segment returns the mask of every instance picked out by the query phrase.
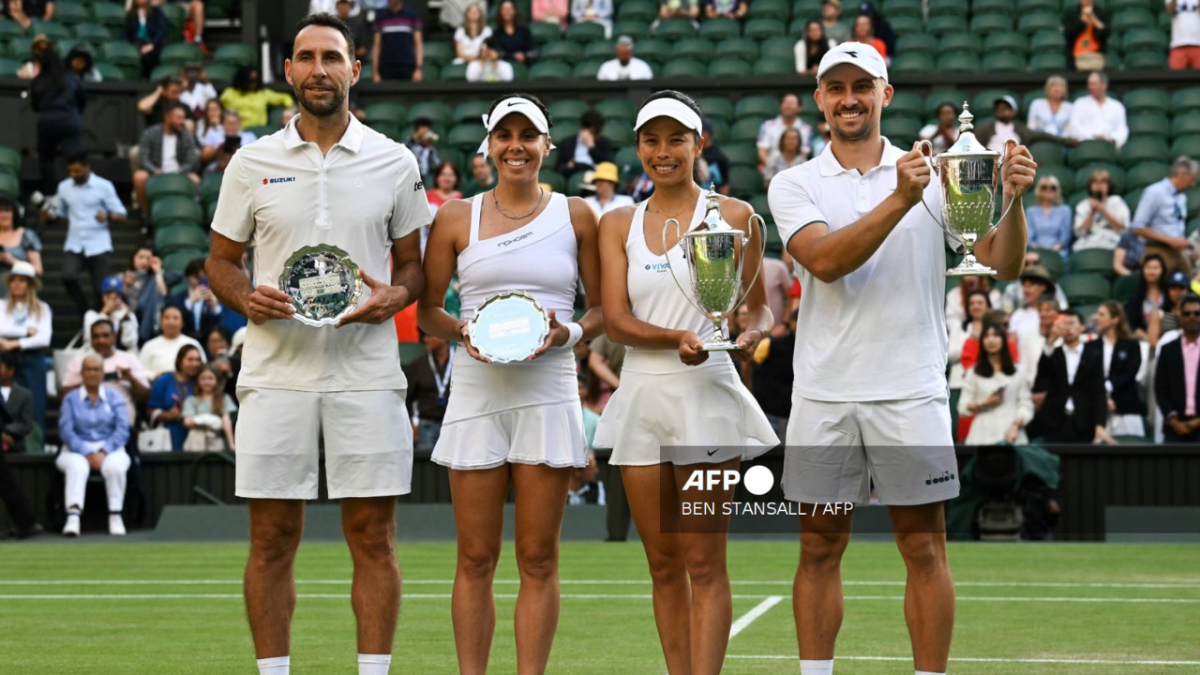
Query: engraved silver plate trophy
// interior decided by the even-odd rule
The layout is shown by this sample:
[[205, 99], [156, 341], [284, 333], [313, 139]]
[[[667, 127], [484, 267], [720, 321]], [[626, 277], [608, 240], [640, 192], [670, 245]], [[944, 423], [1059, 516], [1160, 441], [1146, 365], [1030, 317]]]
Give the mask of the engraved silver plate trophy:
[[359, 268], [342, 249], [331, 245], [317, 245], [304, 247], [294, 252], [285, 264], [279, 280], [279, 289], [291, 297], [295, 311], [292, 318], [310, 326], [334, 325], [343, 316], [354, 310], [361, 294], [362, 282]]
[[550, 315], [533, 296], [521, 291], [509, 291], [492, 295], [481, 303], [468, 323], [468, 329], [471, 342], [483, 356], [494, 362], [507, 363], [526, 360], [541, 347], [550, 331]]
[[[943, 197], [942, 218], [938, 218], [922, 198], [922, 203], [936, 222], [957, 241], [961, 242], [965, 255], [961, 263], [954, 268], [946, 271], [946, 276], [996, 275], [996, 271], [978, 262], [973, 253], [974, 246], [999, 224], [993, 221], [1000, 166], [1016, 142], [1010, 139], [1006, 144], [1004, 154], [998, 153], [981, 144], [972, 132], [974, 116], [968, 111], [968, 104], [964, 102], [960, 120], [959, 138], [949, 150], [934, 157], [932, 145], [927, 139], [919, 142], [923, 153], [927, 150], [932, 171], [939, 180]], [[1013, 198], [1001, 216], [1001, 222], [1019, 200]]]
[[[746, 253], [745, 248], [751, 238], [748, 234], [733, 227], [721, 217], [718, 193], [709, 190], [706, 200], [706, 214], [702, 223], [687, 233], [681, 233], [679, 221], [673, 218], [664, 223], [662, 238], [670, 274], [686, 298], [714, 324], [714, 339], [703, 344], [705, 351], [731, 351], [740, 349], [737, 343], [730, 340], [723, 324], [743, 301], [756, 281], [765, 255], [766, 223], [760, 215], [752, 214], [749, 222], [753, 226], [756, 221], [761, 232], [760, 263], [754, 278], [744, 294], [740, 293]], [[667, 238], [668, 228], [673, 226], [677, 235], [678, 245], [682, 247], [690, 276], [690, 284], [696, 299], [692, 301], [671, 265]]]

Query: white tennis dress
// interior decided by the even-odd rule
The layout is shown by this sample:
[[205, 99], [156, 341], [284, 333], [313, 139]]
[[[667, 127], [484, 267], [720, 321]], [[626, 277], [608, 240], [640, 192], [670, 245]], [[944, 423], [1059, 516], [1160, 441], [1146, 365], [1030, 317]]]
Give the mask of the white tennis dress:
[[[642, 349], [627, 347], [620, 385], [606, 405], [594, 439], [595, 446], [613, 448], [610, 463], [618, 465], [689, 464], [754, 458], [780, 443], [762, 410], [741, 381], [728, 352], [713, 352], [702, 366], [683, 365], [676, 349]], [[625, 246], [628, 262], [627, 283], [632, 312], [637, 319], [668, 329], [693, 331], [705, 342], [713, 338], [714, 326], [687, 301], [695, 298], [686, 281], [687, 265], [681, 248], [675, 245], [669, 252], [671, 264], [687, 290], [687, 298], [671, 278], [666, 256], [654, 255], [646, 245], [643, 223], [647, 202], [640, 203], [635, 212]], [[700, 195], [688, 231], [701, 222], [705, 213], [704, 193]], [[662, 452], [661, 448], [689, 446], [687, 450]]]
[[[505, 463], [544, 464], [556, 467], [586, 467], [586, 444], [573, 350], [553, 347], [535, 361], [484, 364], [464, 353], [456, 356], [446, 414], [432, 458], [437, 463], [459, 470], [493, 468]], [[535, 297], [546, 310], [554, 310], [559, 321], [565, 323], [572, 318], [578, 277], [578, 246], [565, 195], [554, 193], [544, 211], [523, 227], [502, 236], [479, 240], [482, 194], [473, 198], [469, 245], [457, 258], [463, 320], [472, 318], [477, 307], [492, 294], [509, 291], [523, 291]]]

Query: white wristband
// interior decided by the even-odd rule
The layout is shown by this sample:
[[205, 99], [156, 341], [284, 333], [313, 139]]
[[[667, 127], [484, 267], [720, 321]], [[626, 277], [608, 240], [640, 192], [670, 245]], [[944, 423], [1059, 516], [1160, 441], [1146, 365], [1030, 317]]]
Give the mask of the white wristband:
[[571, 349], [582, 340], [584, 331], [581, 325], [576, 322], [566, 323], [565, 326], [568, 330], [569, 336], [566, 342], [563, 346], [567, 349]]

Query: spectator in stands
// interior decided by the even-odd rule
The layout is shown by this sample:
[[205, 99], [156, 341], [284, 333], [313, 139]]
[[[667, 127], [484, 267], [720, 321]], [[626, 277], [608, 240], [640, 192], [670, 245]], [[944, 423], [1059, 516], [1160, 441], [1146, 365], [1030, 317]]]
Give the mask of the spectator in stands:
[[[946, 295], [945, 314], [947, 325], [964, 321], [969, 313], [967, 300], [970, 293], [976, 290], [980, 290], [986, 293], [989, 307], [998, 308], [1003, 307], [1003, 300], [1000, 290], [992, 287], [990, 276], [968, 276], [962, 278], [958, 285], [948, 291]], [[981, 324], [978, 328], [982, 328]]]
[[812, 142], [813, 150], [812, 157], [816, 157], [820, 155], [831, 140], [831, 134], [828, 123], [823, 113], [818, 112], [817, 122], [814, 128], [813, 140]]
[[1007, 140], [1014, 140], [1020, 145], [1029, 145], [1036, 142], [1054, 142], [1072, 146], [1077, 145], [1079, 141], [1031, 130], [1022, 122], [1016, 119], [1017, 105], [1015, 98], [1009, 95], [1002, 95], [994, 100], [994, 120], [976, 126], [975, 133], [978, 140], [987, 147], [996, 152], [1004, 152]]
[[220, 98], [226, 110], [236, 111], [240, 116], [244, 126], [250, 128], [267, 125], [269, 121], [269, 107], [274, 106], [291, 107], [296, 103], [290, 94], [261, 87], [260, 72], [256, 67], [241, 66], [237, 72], [231, 85], [223, 91]]
[[415, 155], [421, 175], [426, 176], [433, 169], [442, 163], [435, 146], [439, 139], [439, 135], [434, 131], [432, 121], [427, 118], [419, 117], [413, 121], [413, 132], [406, 146]]
[[1025, 424], [1033, 418], [1033, 407], [1030, 382], [1026, 381], [1024, 373], [1016, 368], [1003, 328], [996, 324], [988, 324], [983, 330], [981, 341], [982, 353], [972, 369], [967, 373], [958, 405], [958, 415], [973, 417], [965, 445], [992, 445], [1004, 442], [1021, 445], [1028, 442], [1024, 429]]
[[763, 170], [764, 186], [768, 185], [775, 175], [795, 166], [802, 164], [806, 159], [802, 154], [803, 139], [800, 131], [794, 128], [787, 128], [780, 136], [777, 146], [769, 152], [765, 166]]
[[[131, 426], [136, 414], [136, 402], [146, 402], [150, 393], [149, 382], [139, 360], [136, 356], [115, 348], [116, 340], [113, 326], [107, 319], [101, 319], [92, 324], [90, 332], [91, 342], [91, 353], [103, 358], [104, 380], [124, 400]], [[63, 377], [63, 384], [59, 394], [63, 396], [83, 384], [82, 374], [83, 354], [70, 361]]]
[[[151, 126], [162, 123], [166, 112], [183, 103], [184, 86], [182, 78], [172, 73], [162, 78], [155, 90], [138, 100], [137, 109], [142, 114], [146, 126]], [[187, 117], [191, 120], [192, 114], [189, 109]]]
[[577, 171], [592, 169], [602, 162], [611, 162], [613, 154], [610, 141], [602, 135], [604, 119], [600, 113], [594, 110], [589, 110], [583, 114], [580, 120], [581, 128], [578, 134], [568, 137], [558, 144], [559, 152], [556, 170], [565, 176], [569, 176]]
[[1080, 140], [1102, 140], [1114, 143], [1119, 148], [1125, 144], [1129, 134], [1124, 106], [1118, 101], [1107, 96], [1108, 78], [1103, 71], [1095, 71], [1089, 75], [1087, 82], [1089, 95], [1080, 98], [1074, 102], [1066, 130], [1066, 136]]
[[495, 177], [486, 155], [482, 154], [478, 154], [471, 157], [471, 166], [473, 181], [473, 187], [480, 192], [490, 189], [495, 186]]
[[536, 45], [531, 31], [528, 27], [523, 25], [515, 3], [511, 0], [502, 0], [499, 6], [497, 14], [496, 28], [493, 32], [501, 59], [510, 62], [531, 63], [536, 56]]
[[959, 112], [955, 105], [948, 102], [943, 102], [938, 105], [936, 112], [936, 123], [928, 124], [919, 131], [918, 137], [923, 140], [929, 140], [933, 147], [934, 154], [939, 154], [949, 149], [958, 139], [960, 125], [958, 119]]
[[[1050, 342], [1053, 325], [1058, 318], [1061, 307], [1053, 295], [1047, 294], [1037, 299], [1035, 306], [1039, 322], [1035, 329], [1015, 334], [1016, 342], [1019, 348], [1013, 352], [1020, 368], [1026, 375], [1026, 381], [1030, 383], [1035, 382], [1041, 354], [1046, 347], [1054, 347], [1058, 345]], [[1025, 358], [1020, 358], [1021, 353]]]
[[614, 8], [614, 0], [571, 0], [571, 18], [574, 23], [593, 22], [605, 26], [606, 36], [611, 33]]
[[184, 333], [194, 338], [199, 338], [220, 322], [224, 309], [220, 302], [210, 289], [205, 268], [205, 259], [198, 258], [189, 262], [185, 269], [187, 288], [169, 298], [168, 303], [181, 307], [184, 311]]
[[797, 73], [804, 75], [815, 75], [819, 64], [824, 55], [831, 47], [831, 40], [826, 36], [824, 26], [820, 20], [812, 19], [806, 24], [804, 37], [795, 44], [794, 53]]
[[1058, 251], [1065, 261], [1069, 256], [1073, 222], [1072, 212], [1068, 206], [1064, 205], [1059, 182], [1055, 176], [1045, 176], [1037, 181], [1036, 195], [1037, 203], [1026, 208], [1026, 218], [1030, 235], [1029, 246]]
[[[67, 166], [69, 177], [58, 185], [58, 202], [69, 220], [62, 271], [62, 281], [68, 293], [81, 316], [91, 308], [100, 306], [100, 282], [109, 275], [110, 258], [113, 248], [108, 222], [125, 220], [126, 212], [111, 182], [93, 173], [86, 155], [80, 152], [69, 157]], [[86, 267], [94, 290], [90, 300], [83, 292], [80, 282], [81, 272]]]
[[[1164, 309], [1159, 311], [1157, 321], [1150, 321], [1150, 342], [1155, 345], [1160, 344], [1160, 338], [1168, 333], [1179, 329], [1178, 310], [1183, 297], [1190, 291], [1190, 281], [1184, 272], [1173, 272], [1167, 279], [1167, 300], [1163, 302]], [[1172, 310], [1165, 310], [1169, 306]]]
[[485, 0], [442, 0], [439, 15], [439, 22], [448, 29], [455, 30], [461, 28], [469, 21], [468, 14], [472, 5], [478, 5], [486, 14], [487, 4]]
[[573, 470], [568, 487], [567, 505], [577, 505], [590, 504], [600, 506], [607, 506], [606, 495], [603, 482], [598, 480], [599, 474], [598, 466], [594, 452], [590, 450], [586, 451], [587, 466]]
[[[165, 305], [160, 312], [160, 322], [162, 334], [145, 342], [140, 353], [140, 359], [145, 371], [152, 381], [157, 379], [174, 368], [176, 357], [180, 349], [188, 345], [200, 348], [200, 343], [194, 338], [183, 334], [184, 316], [182, 308], [175, 305]], [[201, 361], [205, 356], [201, 354]]]
[[145, 188], [151, 176], [167, 174], [185, 174], [198, 186], [201, 181], [199, 174], [200, 152], [195, 138], [186, 128], [187, 111], [183, 105], [177, 105], [166, 113], [163, 122], [146, 129], [141, 138], [139, 145], [138, 160], [140, 168], [133, 174], [134, 191], [137, 203], [143, 214], [149, 214], [149, 205]]
[[1086, 344], [1085, 351], [1094, 351], [1100, 354], [1104, 370], [1109, 418], [1108, 431], [1114, 435], [1144, 436], [1144, 417], [1146, 411], [1139, 393], [1137, 380], [1142, 361], [1141, 349], [1137, 340], [1133, 338], [1120, 303], [1112, 299], [1101, 304], [1096, 313], [1096, 327], [1099, 337]]
[[[31, 538], [45, 533], [45, 528], [38, 521], [33, 505], [8, 466], [5, 459], [8, 455], [23, 452], [23, 440], [17, 438], [10, 433], [5, 433], [6, 443], [0, 445], [0, 503], [3, 503], [15, 527], [10, 535], [19, 540]], [[7, 428], [13, 426], [12, 413], [8, 411], [0, 411], [0, 423], [4, 423]], [[4, 357], [0, 357], [0, 373], [5, 372]], [[6, 442], [12, 440], [11, 445]], [[17, 388], [10, 391], [16, 392]], [[15, 2], [19, 0], [9, 0]]]
[[240, 369], [240, 357], [231, 346], [231, 336], [224, 327], [218, 326], [211, 329], [205, 337], [204, 342], [204, 350], [207, 354], [207, 361], [217, 373], [224, 384], [226, 393], [236, 401], [236, 379]]
[[1020, 277], [1020, 286], [1024, 301], [1022, 307], [1011, 312], [1009, 327], [1012, 332], [1019, 334], [1036, 329], [1040, 322], [1037, 307], [1038, 300], [1045, 294], [1055, 294], [1056, 285], [1046, 270], [1040, 266], [1025, 267]]
[[1165, 7], [1167, 12], [1171, 17], [1171, 37], [1168, 64], [1169, 68], [1174, 70], [1193, 69], [1200, 69], [1200, 4], [1192, 0], [1166, 0]]
[[824, 32], [834, 46], [850, 39], [850, 32], [848, 27], [840, 21], [842, 8], [840, 0], [825, 0], [822, 5], [822, 19]]
[[[33, 109], [37, 114], [37, 146], [40, 175], [39, 189], [47, 197], [54, 194], [56, 162], [60, 151], [69, 157], [83, 149], [83, 131], [82, 112], [85, 106], [85, 98], [78, 77], [66, 67], [48, 40], [47, 46], [35, 55], [35, 61], [40, 68], [30, 84], [29, 97]], [[47, 200], [50, 215], [54, 213], [55, 207], [52, 200]]]
[[601, 162], [594, 171], [585, 174], [584, 183], [585, 187], [590, 186], [595, 194], [584, 198], [595, 213], [598, 221], [601, 216], [611, 210], [625, 206], [632, 206], [634, 203], [631, 197], [617, 193], [617, 186], [619, 182], [619, 171], [617, 165], [611, 162]]
[[[354, 41], [355, 58], [366, 62], [369, 56], [369, 51], [373, 41], [373, 32], [366, 20], [365, 13], [359, 11], [353, 0], [336, 0], [334, 11], [328, 13], [334, 13], [349, 27]], [[452, 4], [448, 2], [443, 4], [443, 13]], [[310, 14], [319, 12], [310, 10]]]
[[80, 536], [80, 517], [83, 511], [88, 477], [91, 471], [100, 471], [104, 477], [108, 502], [110, 534], [119, 536], [126, 534], [121, 514], [123, 508], [127, 474], [131, 461], [124, 447], [130, 436], [129, 412], [125, 401], [103, 385], [104, 367], [101, 359], [93, 354], [82, 358], [82, 388], [63, 397], [59, 420], [59, 433], [64, 444], [55, 461], [56, 466], [65, 476], [65, 500], [67, 519], [63, 532], [64, 536]]
[[201, 366], [195, 380], [194, 393], [184, 400], [182, 410], [182, 423], [187, 432], [181, 449], [191, 451], [206, 451], [235, 450], [235, 444], [231, 414], [237, 411], [237, 405], [225, 391], [224, 378], [211, 366]]
[[1200, 297], [1189, 293], [1181, 300], [1178, 312], [1182, 333], [1178, 338], [1164, 344], [1159, 352], [1155, 376], [1155, 397], [1164, 421], [1163, 426], [1164, 440], [1169, 443], [1200, 443], [1200, 336]]
[[[1006, 313], [1010, 314], [1025, 306], [1030, 302], [1036, 303], [1038, 296], [1029, 296], [1023, 283], [1010, 283], [1004, 290], [1000, 306]], [[1034, 251], [1027, 251], [1024, 258], [1023, 270], [1028, 270], [1035, 268], [1043, 269], [1038, 252]], [[1051, 283], [1052, 291], [1062, 308], [1066, 308], [1068, 304], [1066, 296], [1062, 289]]]
[[406, 403], [412, 420], [414, 445], [418, 451], [431, 452], [438, 441], [450, 390], [455, 350], [446, 342], [421, 330], [421, 340], [426, 352], [425, 358], [417, 357], [405, 369], [408, 386]]
[[[594, 437], [603, 411], [604, 403], [600, 401], [600, 382], [587, 369], [580, 369], [577, 376], [578, 392], [580, 397], [586, 446], [589, 450], [594, 447]], [[576, 353], [585, 350], [590, 351], [582, 340], [576, 347]], [[577, 363], [581, 363], [581, 360], [577, 358]], [[582, 350], [579, 345], [583, 345]]]
[[1186, 238], [1187, 191], [1195, 186], [1200, 169], [1200, 163], [1188, 157], [1180, 157], [1174, 161], [1167, 177], [1145, 188], [1138, 202], [1131, 228], [1134, 233], [1145, 241], [1146, 254], [1156, 253], [1164, 258], [1168, 272], [1179, 270], [1190, 273], [1191, 265], [1186, 254], [1190, 246]]
[[884, 59], [888, 59], [887, 46], [883, 40], [875, 36], [874, 29], [874, 24], [871, 17], [865, 14], [859, 14], [855, 19], [853, 27], [853, 34], [849, 41], [862, 43], [871, 45], [877, 50]]
[[1072, 249], [1078, 251], [1090, 249], [1115, 250], [1130, 221], [1130, 210], [1120, 195], [1114, 194], [1115, 188], [1108, 171], [1104, 169], [1094, 169], [1090, 175], [1087, 190], [1089, 195], [1076, 206], [1074, 224], [1075, 241]]
[[888, 54], [894, 54], [896, 50], [896, 35], [890, 24], [878, 10], [875, 3], [869, 0], [864, 0], [858, 6], [858, 14], [867, 16], [871, 19], [872, 35], [882, 41], [886, 47], [886, 52], [880, 51], [881, 56], [888, 59]]
[[159, 65], [161, 54], [167, 38], [168, 27], [166, 17], [160, 7], [152, 5], [151, 0], [132, 0], [126, 19], [124, 33], [125, 40], [137, 47], [141, 56], [141, 61], [143, 78], [149, 79], [155, 68]]
[[39, 424], [43, 424], [47, 394], [45, 352], [50, 346], [52, 338], [52, 312], [49, 305], [37, 297], [41, 282], [29, 263], [17, 261], [5, 277], [5, 286], [8, 291], [7, 297], [0, 300], [0, 353], [20, 356], [20, 366], [16, 377], [33, 396], [34, 418]]
[[461, 199], [463, 195], [459, 190], [460, 180], [458, 169], [452, 162], [445, 162], [438, 165], [434, 171], [431, 189], [425, 192], [433, 213], [446, 202], [455, 199]]
[[150, 415], [150, 421], [166, 427], [171, 432], [172, 450], [181, 451], [188, 432], [183, 423], [183, 405], [185, 400], [194, 393], [196, 377], [203, 365], [200, 348], [189, 344], [180, 348], [176, 355], [173, 371], [162, 374], [155, 380], [147, 402], [147, 410]]
[[[137, 318], [134, 313], [125, 303], [123, 298], [124, 290], [121, 276], [113, 275], [104, 278], [101, 284], [101, 295], [102, 305], [99, 311], [89, 309], [84, 316], [84, 337], [90, 336], [90, 326], [98, 320], [107, 320], [113, 325], [116, 335], [116, 347], [137, 356], [138, 352], [139, 327]], [[85, 349], [89, 346], [85, 339]]]
[[1064, 17], [1063, 29], [1066, 40], [1067, 57], [1077, 71], [1099, 71], [1104, 69], [1107, 38], [1109, 34], [1108, 17], [1104, 11], [1096, 6], [1095, 0], [1079, 0], [1078, 11], [1068, 11]]
[[659, 22], [663, 20], [680, 18], [691, 20], [695, 26], [699, 26], [698, 19], [700, 15], [700, 0], [659, 0], [660, 7], [658, 17], [652, 28], [656, 28]]
[[730, 163], [728, 158], [716, 141], [714, 134], [714, 126], [711, 119], [705, 118], [702, 123], [704, 146], [701, 157], [706, 166], [708, 181], [714, 185], [717, 191], [723, 194], [728, 194], [729, 190]]
[[1144, 257], [1140, 269], [1138, 282], [1135, 292], [1127, 301], [1125, 311], [1130, 328], [1138, 339], [1147, 340], [1149, 336], [1148, 329], [1151, 316], [1162, 310], [1170, 311], [1169, 298], [1166, 285], [1167, 275], [1165, 262], [1159, 254], [1149, 254]]
[[1145, 241], [1129, 228], [1122, 235], [1114, 252], [1113, 267], [1116, 276], [1129, 276], [1140, 267], [1145, 250]]
[[[1047, 442], [1070, 443], [1090, 443], [1098, 439], [1109, 444], [1116, 444], [1106, 429], [1107, 411], [1104, 369], [1101, 355], [1095, 351], [1086, 351], [1080, 338], [1084, 329], [1083, 318], [1076, 310], [1070, 309], [1059, 316], [1051, 330], [1051, 338], [1041, 357], [1036, 381], [1033, 387], [1034, 401], [1037, 411], [1028, 430], [1031, 439], [1044, 438]], [[1051, 347], [1060, 337], [1062, 341], [1061, 346]]]
[[705, 16], [709, 19], [723, 18], [739, 20], [744, 18], [748, 13], [750, 3], [746, 0], [708, 0], [705, 9]]
[[948, 317], [948, 363], [950, 368], [948, 385], [951, 391], [961, 391], [967, 372], [972, 369], [979, 354], [979, 340], [985, 324], [985, 317], [992, 307], [989, 293], [979, 288], [967, 291], [963, 299], [966, 309], [963, 318], [950, 322]]
[[96, 83], [104, 80], [101, 74], [94, 66], [94, 56], [89, 45], [80, 43], [72, 47], [65, 60], [68, 68], [75, 73], [80, 82]]
[[[190, 40], [202, 48], [207, 53], [207, 49], [203, 42], [203, 35], [205, 23], [205, 5], [204, 0], [151, 0], [155, 6], [160, 6], [169, 1], [173, 1], [186, 7], [184, 30], [184, 38]], [[191, 35], [188, 34], [189, 23], [190, 21]], [[127, 0], [127, 9], [131, 0]]]
[[[216, 89], [208, 80], [206, 72], [199, 64], [189, 64], [181, 69], [181, 92], [178, 100], [189, 109], [189, 118], [195, 120], [202, 118], [209, 102], [218, 99], [218, 93]], [[203, 138], [198, 131], [197, 138]]]
[[[30, 263], [39, 278], [43, 272], [41, 252], [42, 246], [40, 239], [34, 230], [16, 226], [19, 207], [15, 199], [6, 195], [0, 195], [0, 273], [7, 272], [19, 261]], [[5, 292], [0, 288], [0, 298]]]
[[423, 78], [422, 68], [424, 59], [423, 36], [423, 26], [420, 16], [415, 10], [405, 7], [402, 0], [389, 0], [388, 7], [376, 12], [374, 40], [371, 61], [375, 65], [372, 75], [373, 82], [380, 82], [385, 79], [392, 80], [420, 82]]
[[461, 21], [454, 33], [455, 50], [456, 56], [454, 63], [472, 62], [480, 58], [480, 54], [486, 39], [492, 36], [492, 29], [486, 25], [486, 18], [480, 4], [473, 2], [467, 5]]
[[1067, 92], [1067, 82], [1062, 76], [1054, 75], [1048, 78], [1045, 85], [1045, 98], [1038, 98], [1031, 103], [1028, 115], [1027, 126], [1034, 131], [1051, 134], [1057, 136], [1065, 136], [1068, 123], [1071, 117], [1073, 106], [1071, 102], [1066, 100]]
[[533, 0], [531, 7], [531, 17], [533, 21], [556, 24], [565, 29], [569, 12], [569, 5], [568, 0]]
[[[23, 381], [20, 377], [22, 356], [18, 350], [8, 350], [0, 354], [0, 394], [3, 400], [3, 413], [0, 413], [0, 419], [3, 423], [0, 427], [0, 455], [7, 453], [21, 453], [27, 451], [25, 439], [40, 422], [36, 421], [34, 397], [31, 391], [22, 385]], [[11, 488], [0, 481], [0, 493], [9, 509], [9, 513], [15, 521], [19, 520], [5, 492]], [[19, 530], [28, 528], [17, 522]]]
[[241, 119], [237, 112], [230, 110], [223, 114], [223, 127], [210, 129], [204, 138], [200, 156], [201, 164], [205, 166], [205, 173], [223, 173], [232, 157], [240, 148], [257, 140], [255, 133], [242, 130]]
[[[52, 48], [53, 44], [49, 38], [43, 34], [39, 34], [34, 38], [30, 44], [30, 48], [28, 57], [17, 70], [16, 75], [19, 79], [33, 80], [40, 72], [41, 70], [40, 56], [41, 52], [48, 48]], [[22, 54], [15, 54], [16, 57], [23, 58]]]
[[29, 29], [33, 21], [51, 21], [55, 11], [55, 0], [5, 0], [0, 8], [0, 16], [6, 17], [16, 22], [24, 32]]
[[178, 272], [168, 273], [163, 270], [161, 258], [157, 257], [149, 247], [141, 246], [135, 250], [131, 256], [128, 268], [124, 273], [123, 282], [125, 304], [133, 310], [139, 321], [139, 344], [143, 344], [154, 336], [160, 333], [159, 315], [170, 285], [183, 278]]
[[[298, 112], [298, 108], [295, 106], [290, 106], [281, 110], [280, 121], [280, 128], [287, 127]], [[360, 112], [352, 107], [351, 112], [361, 121], [365, 121], [365, 112], [364, 110], [360, 116]]]
[[779, 147], [779, 141], [785, 130], [790, 129], [795, 129], [800, 132], [802, 141], [800, 154], [806, 161], [811, 155], [811, 144], [812, 128], [799, 117], [802, 107], [799, 96], [793, 93], [786, 93], [780, 99], [780, 114], [776, 118], [764, 121], [760, 127], [757, 139], [757, 146], [760, 172], [764, 170], [771, 149]]
[[511, 82], [514, 78], [514, 72], [511, 64], [501, 60], [496, 39], [488, 36], [484, 43], [478, 59], [471, 62], [468, 66], [466, 72], [466, 78], [468, 82]]
[[604, 63], [597, 72], [597, 79], [603, 81], [648, 80], [654, 77], [651, 67], [644, 61], [634, 56], [634, 40], [628, 36], [622, 36], [617, 39], [615, 50], [617, 57]]

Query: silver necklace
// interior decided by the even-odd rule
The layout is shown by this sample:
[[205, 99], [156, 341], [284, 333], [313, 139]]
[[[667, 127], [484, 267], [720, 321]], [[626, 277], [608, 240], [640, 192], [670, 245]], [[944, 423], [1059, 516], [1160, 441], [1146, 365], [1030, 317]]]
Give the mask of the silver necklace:
[[533, 214], [540, 206], [544, 195], [544, 189], [539, 185], [539, 197], [533, 208], [525, 214], [517, 215], [510, 215], [500, 204], [495, 189], [492, 190], [494, 204], [498, 212], [505, 217], [513, 220], [517, 220], [526, 218]]

